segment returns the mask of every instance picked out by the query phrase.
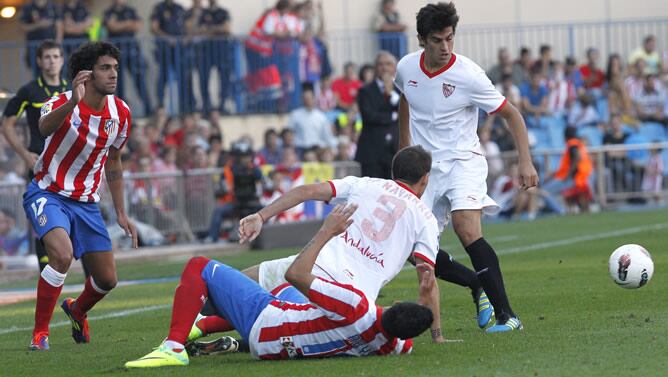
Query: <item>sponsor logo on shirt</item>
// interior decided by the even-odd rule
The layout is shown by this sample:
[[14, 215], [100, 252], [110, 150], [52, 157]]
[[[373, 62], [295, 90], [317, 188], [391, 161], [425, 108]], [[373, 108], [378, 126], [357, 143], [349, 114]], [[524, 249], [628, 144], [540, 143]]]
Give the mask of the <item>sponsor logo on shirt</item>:
[[291, 336], [280, 337], [280, 343], [287, 352], [289, 357], [291, 358], [295, 358], [299, 356], [297, 349]]
[[51, 103], [53, 102], [50, 102], [41, 107], [41, 116], [43, 116], [51, 112], [53, 104]]
[[442, 89], [443, 93], [446, 98], [450, 97], [454, 92], [456, 88], [454, 85], [443, 83]]
[[365, 246], [361, 244], [361, 239], [355, 239], [347, 230], [340, 236], [347, 245], [352, 247], [356, 249], [361, 255], [378, 264], [384, 269], [384, 264], [383, 253], [376, 254], [370, 250], [370, 246]]
[[418, 86], [418, 82], [414, 80], [409, 80], [407, 84], [408, 86], [412, 87], [416, 87]]

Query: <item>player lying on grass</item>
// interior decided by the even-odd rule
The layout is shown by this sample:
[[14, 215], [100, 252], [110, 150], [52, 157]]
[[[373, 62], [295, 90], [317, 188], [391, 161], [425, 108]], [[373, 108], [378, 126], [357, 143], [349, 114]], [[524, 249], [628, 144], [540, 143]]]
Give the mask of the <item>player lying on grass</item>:
[[[438, 249], [437, 223], [431, 212], [419, 199], [427, 184], [431, 165], [431, 155], [418, 145], [397, 152], [391, 164], [395, 180], [349, 177], [322, 183], [300, 186], [288, 192], [260, 211], [241, 220], [240, 225], [241, 242], [252, 241], [259, 233], [265, 220], [307, 200], [336, 201], [346, 201], [360, 206], [353, 216], [355, 225], [327, 243], [314, 265], [313, 274], [339, 283], [352, 285], [364, 293], [369, 300], [375, 300], [381, 288], [390, 281], [400, 272], [408, 258], [414, 256], [417, 265], [424, 264], [434, 266]], [[248, 274], [269, 292], [285, 283], [284, 274], [296, 256], [264, 262], [256, 269], [247, 270]], [[432, 327], [432, 339], [437, 342], [443, 341], [440, 328], [440, 307], [438, 286], [434, 284], [419, 300], [432, 309], [434, 320]], [[196, 324], [208, 334], [233, 329], [229, 323], [221, 319], [208, 318]], [[418, 281], [422, 280], [422, 269], [418, 269]], [[211, 321], [219, 324], [211, 325]]]
[[[377, 306], [355, 287], [320, 278], [311, 273], [318, 256], [328, 242], [347, 230], [353, 222], [352, 215], [357, 209], [356, 205], [340, 206], [334, 208], [316, 234], [291, 264], [285, 275], [287, 281], [309, 299], [310, 303], [295, 303], [278, 299], [239, 271], [219, 262], [202, 257], [192, 258], [186, 265], [175, 293], [170, 330], [166, 340], [154, 351], [139, 359], [125, 363], [125, 368], [145, 368], [165, 366], [184, 366], [189, 364], [189, 357], [183, 347], [191, 327], [205, 300], [210, 297], [217, 312], [229, 320], [249, 344], [251, 353], [255, 358], [272, 360], [294, 358], [327, 357], [341, 355], [362, 356], [409, 353], [412, 349], [412, 338], [421, 334], [431, 325], [433, 318], [430, 308], [414, 303], [398, 303], [388, 308]], [[422, 276], [421, 289], [427, 289], [436, 282], [430, 265], [421, 264]]]

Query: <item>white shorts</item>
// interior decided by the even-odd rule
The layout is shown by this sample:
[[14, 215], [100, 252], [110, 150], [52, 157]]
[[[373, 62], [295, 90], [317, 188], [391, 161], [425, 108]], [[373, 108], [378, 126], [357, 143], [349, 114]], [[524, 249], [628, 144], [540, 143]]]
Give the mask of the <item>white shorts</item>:
[[293, 255], [291, 256], [279, 259], [271, 260], [260, 263], [258, 275], [258, 282], [261, 287], [270, 292], [275, 288], [287, 282], [284, 277], [287, 270], [294, 260], [296, 259], [297, 255]]
[[487, 186], [486, 182], [488, 170], [486, 159], [483, 155], [474, 154], [470, 159], [441, 160], [433, 162], [428, 185], [422, 199], [426, 205], [430, 207], [438, 222], [440, 232], [446, 227], [450, 220], [450, 212], [458, 210], [482, 210], [486, 214], [496, 214], [500, 209], [496, 202], [487, 195]]

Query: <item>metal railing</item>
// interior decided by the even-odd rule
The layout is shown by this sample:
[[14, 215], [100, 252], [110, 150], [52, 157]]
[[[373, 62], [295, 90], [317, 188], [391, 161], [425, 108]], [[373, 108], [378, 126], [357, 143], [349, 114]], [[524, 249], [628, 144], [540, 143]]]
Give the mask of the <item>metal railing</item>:
[[[297, 40], [275, 41], [272, 47], [273, 54], [265, 56], [246, 48], [244, 36], [228, 38], [206, 39], [157, 39], [152, 37], [115, 39], [122, 51], [121, 65], [124, 72], [118, 90], [139, 116], [149, 114], [162, 101], [169, 113], [176, 114], [198, 110], [202, 111], [217, 110], [234, 114], [284, 112], [299, 106], [302, 75], [301, 45]], [[462, 25], [457, 30], [456, 51], [468, 56], [486, 69], [496, 63], [497, 49], [505, 46], [513, 55], [523, 46], [531, 48], [535, 57], [541, 43], [552, 46], [553, 59], [562, 60], [566, 55], [576, 56], [581, 62], [588, 47], [597, 47], [601, 53], [601, 66], [605, 64], [604, 57], [613, 52], [619, 53], [624, 57], [640, 45], [643, 37], [649, 34], [657, 35], [657, 51], [668, 51], [668, 19], [648, 19], [550, 24], [495, 25], [491, 26]], [[381, 46], [399, 56], [419, 48], [414, 32], [381, 34], [367, 30], [330, 31], [327, 40], [328, 54], [337, 75], [345, 62], [350, 61], [360, 64], [371, 62]], [[33, 76], [35, 43], [15, 42], [0, 42], [0, 87], [14, 92]], [[72, 51], [81, 41], [65, 42], [66, 51]]]

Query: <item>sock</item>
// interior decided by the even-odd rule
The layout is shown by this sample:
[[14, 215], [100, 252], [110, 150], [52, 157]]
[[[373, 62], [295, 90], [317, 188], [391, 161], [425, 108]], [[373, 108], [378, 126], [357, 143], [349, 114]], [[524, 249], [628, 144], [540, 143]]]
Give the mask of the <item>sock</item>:
[[470, 257], [479, 280], [489, 299], [495, 310], [497, 320], [504, 322], [509, 318], [515, 316], [511, 308], [506, 293], [497, 255], [491, 246], [486, 242], [484, 238], [480, 238], [465, 248]]
[[475, 299], [481, 287], [481, 285], [475, 272], [464, 265], [456, 261], [446, 252], [440, 249], [439, 249], [436, 260], [435, 269], [435, 276], [441, 279], [461, 286], [470, 288]]
[[88, 311], [109, 292], [99, 288], [95, 283], [91, 276], [86, 279], [86, 280], [84, 289], [73, 305], [72, 313], [76, 319], [83, 319]]
[[173, 341], [168, 340], [164, 342], [165, 346], [173, 351], [177, 352], [181, 352], [185, 347], [182, 343], [180, 343]]
[[58, 298], [61, 292], [66, 275], [55, 270], [48, 264], [42, 271], [38, 282], [37, 291], [37, 299], [35, 313], [35, 320], [33, 336], [39, 333], [49, 333], [49, 325]]
[[175, 293], [169, 334], [166, 340], [182, 344], [186, 342], [189, 333], [194, 322], [208, 295], [207, 285], [201, 276], [203, 270], [209, 262], [209, 258], [199, 257], [194, 257], [186, 265], [182, 273], [180, 283], [177, 287]]
[[230, 322], [223, 318], [216, 315], [208, 316], [201, 319], [197, 322], [197, 325], [202, 331], [204, 335], [209, 335], [215, 333], [229, 331], [234, 330], [234, 328]]

